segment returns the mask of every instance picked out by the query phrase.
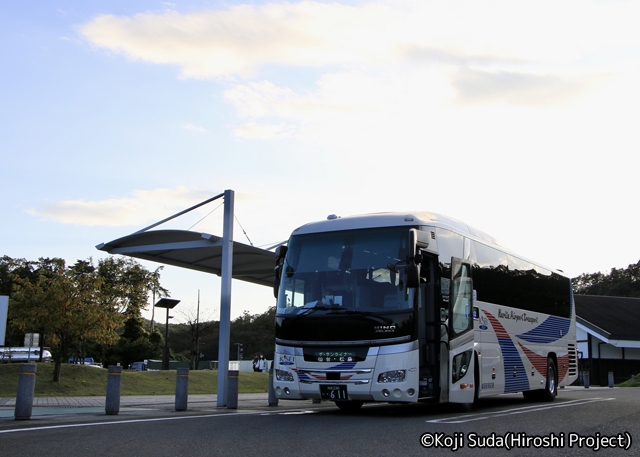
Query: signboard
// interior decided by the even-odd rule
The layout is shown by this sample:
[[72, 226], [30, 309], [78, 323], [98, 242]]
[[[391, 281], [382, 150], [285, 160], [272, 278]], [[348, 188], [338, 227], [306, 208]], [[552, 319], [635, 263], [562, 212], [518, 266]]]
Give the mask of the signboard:
[[39, 333], [26, 333], [25, 335], [24, 342], [24, 346], [27, 347], [35, 347], [39, 346]]
[[0, 296], [0, 346], [5, 346], [5, 339], [7, 322], [8, 308], [8, 302], [9, 296]]

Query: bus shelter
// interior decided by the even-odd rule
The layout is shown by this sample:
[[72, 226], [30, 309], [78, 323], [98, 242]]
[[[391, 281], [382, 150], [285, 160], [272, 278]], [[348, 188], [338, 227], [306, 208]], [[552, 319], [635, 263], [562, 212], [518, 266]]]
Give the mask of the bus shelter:
[[[215, 274], [221, 277], [221, 300], [217, 407], [226, 406], [230, 334], [231, 278], [271, 287], [274, 282], [274, 252], [233, 241], [234, 190], [227, 190], [222, 193], [132, 234], [109, 242], [97, 245], [96, 249], [112, 254], [124, 255], [144, 260]], [[223, 236], [180, 230], [150, 230], [162, 224], [219, 198], [224, 198], [224, 211]]]

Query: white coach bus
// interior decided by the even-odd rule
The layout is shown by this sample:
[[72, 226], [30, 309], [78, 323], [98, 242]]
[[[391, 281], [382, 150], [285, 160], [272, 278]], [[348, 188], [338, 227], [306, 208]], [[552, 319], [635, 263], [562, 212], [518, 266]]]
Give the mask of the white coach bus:
[[[24, 363], [29, 361], [34, 362], [38, 362], [40, 359], [40, 347], [0, 347], [0, 363]], [[50, 362], [52, 358], [52, 353], [47, 349], [42, 350], [42, 360], [45, 362]]]
[[279, 399], [332, 399], [340, 409], [355, 410], [367, 402], [423, 402], [471, 404], [479, 398], [520, 391], [527, 399], [553, 401], [559, 386], [571, 384], [577, 378], [576, 320], [570, 279], [561, 273], [540, 266], [499, 246], [491, 237], [459, 221], [438, 214], [420, 212], [408, 214], [386, 213], [341, 218], [332, 215], [326, 220], [302, 226], [293, 232], [287, 244], [276, 252], [276, 342], [274, 360], [274, 388]]

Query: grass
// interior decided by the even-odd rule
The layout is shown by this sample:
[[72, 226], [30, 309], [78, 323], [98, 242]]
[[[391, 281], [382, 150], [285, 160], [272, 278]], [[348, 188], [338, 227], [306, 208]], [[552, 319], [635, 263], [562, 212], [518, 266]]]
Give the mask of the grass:
[[634, 378], [634, 382], [632, 382], [632, 379], [630, 379], [621, 383], [617, 384], [616, 383], [616, 387], [640, 387], [640, 374], [636, 374]]
[[[60, 382], [52, 382], [54, 363], [38, 363], [36, 375], [35, 396], [106, 396], [107, 370], [86, 366], [63, 363]], [[176, 370], [139, 372], [122, 370], [121, 395], [175, 395]], [[217, 371], [205, 370], [189, 371], [189, 394], [215, 394], [217, 390]], [[0, 364], [0, 397], [16, 397], [20, 364]], [[239, 377], [239, 393], [264, 393], [268, 391], [268, 373], [240, 372]]]

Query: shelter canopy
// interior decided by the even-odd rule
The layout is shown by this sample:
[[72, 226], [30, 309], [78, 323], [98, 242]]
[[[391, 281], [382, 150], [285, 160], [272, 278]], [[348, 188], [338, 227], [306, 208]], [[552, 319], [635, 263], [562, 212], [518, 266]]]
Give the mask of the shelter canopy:
[[[95, 248], [110, 254], [119, 254], [141, 259], [214, 274], [221, 276], [222, 254], [222, 238], [214, 235], [181, 230], [156, 230], [135, 233], [107, 243], [100, 244]], [[232, 278], [269, 287], [273, 286], [275, 276], [274, 271], [275, 261], [274, 252], [233, 241], [233, 259]]]

